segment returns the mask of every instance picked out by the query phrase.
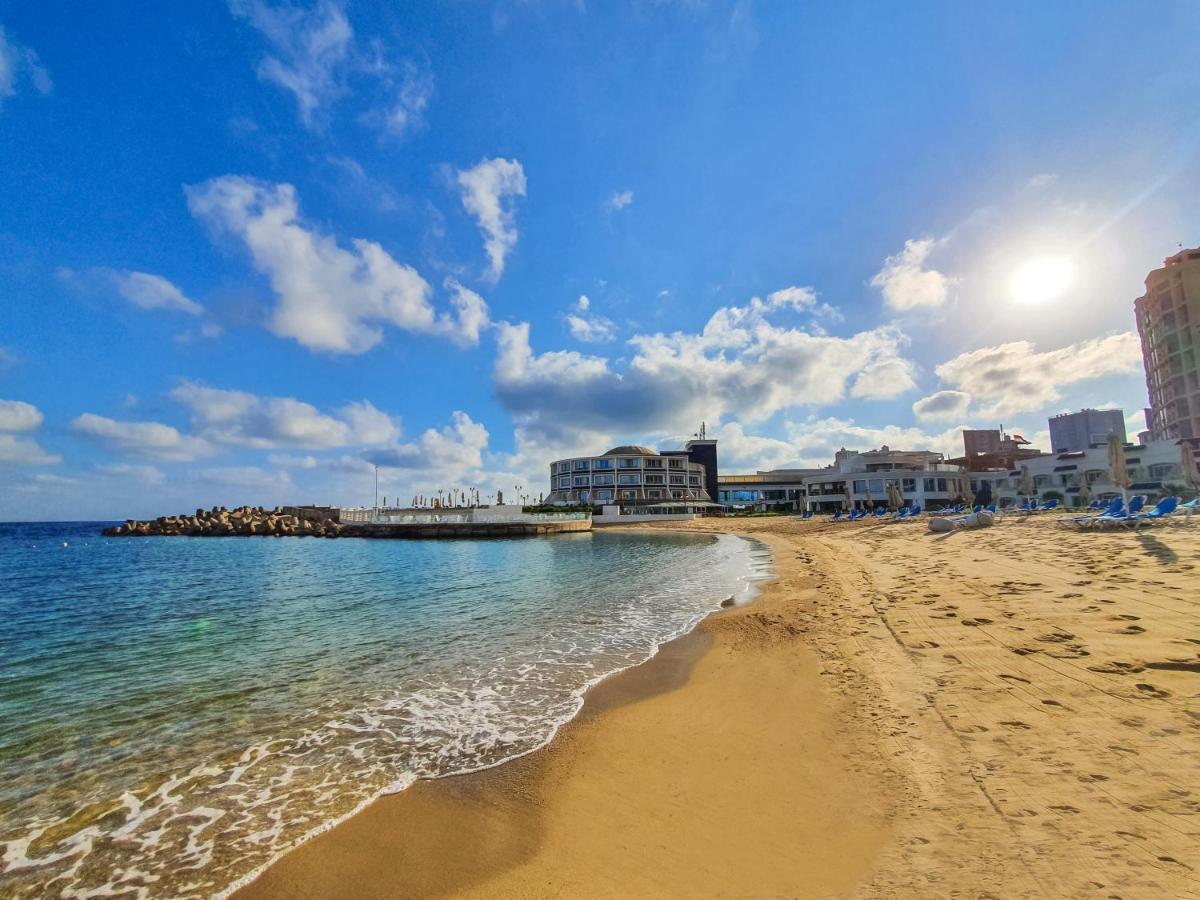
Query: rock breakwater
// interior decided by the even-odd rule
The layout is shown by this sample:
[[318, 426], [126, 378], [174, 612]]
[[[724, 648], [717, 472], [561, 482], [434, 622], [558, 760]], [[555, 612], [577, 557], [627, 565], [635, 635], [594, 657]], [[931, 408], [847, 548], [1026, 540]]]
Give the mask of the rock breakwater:
[[223, 507], [215, 507], [210, 510], [197, 509], [194, 515], [163, 516], [152, 520], [128, 520], [123, 524], [103, 529], [103, 536], [127, 537], [146, 536], [283, 536], [336, 538], [345, 534], [347, 527], [323, 510], [279, 507], [269, 510], [259, 507], [242, 506], [231, 511]]

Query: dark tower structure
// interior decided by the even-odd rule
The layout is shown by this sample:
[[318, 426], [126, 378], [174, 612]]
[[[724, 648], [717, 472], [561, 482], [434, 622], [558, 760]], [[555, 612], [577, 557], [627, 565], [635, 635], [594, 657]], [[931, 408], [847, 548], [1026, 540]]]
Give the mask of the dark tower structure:
[[705, 488], [709, 496], [714, 502], [718, 502], [718, 471], [717, 440], [706, 438], [706, 424], [702, 423], [701, 429], [695, 438], [685, 443], [684, 447], [690, 462], [701, 464], [705, 467]]

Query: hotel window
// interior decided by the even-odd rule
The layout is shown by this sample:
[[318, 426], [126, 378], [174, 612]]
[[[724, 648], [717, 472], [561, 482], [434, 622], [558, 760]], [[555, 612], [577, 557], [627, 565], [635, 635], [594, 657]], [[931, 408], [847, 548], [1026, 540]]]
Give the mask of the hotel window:
[[902, 479], [902, 492], [915, 492], [916, 488], [916, 480], [911, 478]]
[[653, 458], [643, 459], [643, 466], [647, 468], [663, 469], [663, 459]]
[[925, 478], [923, 481], [924, 492], [931, 493], [936, 491], [936, 480], [931, 478]]
[[656, 499], [662, 497], [662, 491], [658, 490], [648, 490], [648, 497]]
[[586, 476], [575, 476], [574, 481], [574, 486], [579, 487], [583, 486], [584, 487], [588, 486], [591, 480]]
[[1151, 465], [1148, 470], [1151, 480], [1159, 480], [1170, 477], [1181, 467], [1172, 463], [1165, 463]]
[[943, 478], [939, 478], [937, 481], [937, 488], [938, 492], [944, 493], [948, 491], [948, 487], [947, 480]]
[[576, 471], [585, 470], [589, 469], [589, 461], [585, 459], [583, 460], [575, 460], [573, 463], [573, 467]]
[[632, 468], [639, 468], [639, 458], [621, 458], [619, 461], [619, 468], [627, 469]]
[[866, 489], [866, 482], [862, 480], [855, 480], [853, 483], [853, 491], [856, 493], [865, 493]]
[[602, 490], [596, 492], [597, 501], [602, 503], [611, 501], [612, 497], [612, 491], [608, 490]]
[[684, 460], [677, 458], [669, 458], [669, 469], [682, 469], [684, 466]]
[[569, 488], [571, 485], [571, 477], [563, 477], [558, 479], [558, 486], [561, 488]]
[[869, 479], [869, 489], [872, 494], [879, 496], [883, 494], [884, 490], [882, 479]]
[[683, 491], [672, 491], [672, 499], [683, 499]]
[[593, 481], [595, 485], [612, 485], [614, 482], [614, 476], [610, 474], [608, 475], [594, 475]]
[[689, 476], [689, 485], [700, 485], [700, 480], [698, 476]]
[[646, 474], [644, 478], [645, 484], [650, 484], [661, 485], [665, 484], [665, 480], [666, 476], [661, 474]]
[[636, 491], [626, 490], [620, 492], [621, 498], [627, 500], [631, 500], [636, 498]]
[[670, 475], [670, 485], [684, 485], [686, 481], [685, 477], [681, 475]]
[[612, 469], [612, 463], [611, 459], [596, 459], [594, 462], [594, 468], [600, 470], [600, 469], [607, 470]]
[[636, 485], [640, 483], [640, 477], [635, 474], [623, 474], [618, 476], [618, 484], [623, 485]]

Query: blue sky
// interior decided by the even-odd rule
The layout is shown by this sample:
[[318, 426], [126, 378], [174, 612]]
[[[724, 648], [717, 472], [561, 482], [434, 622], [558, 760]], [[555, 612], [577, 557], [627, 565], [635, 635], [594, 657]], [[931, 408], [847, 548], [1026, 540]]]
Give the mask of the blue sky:
[[[1037, 440], [1050, 413], [1115, 403], [1136, 419], [1146, 399], [1131, 307], [1146, 273], [1179, 246], [1200, 244], [1198, 70], [1187, 51], [1200, 37], [1200, 9], [1189, 3], [788, 4], [741, 2], [266, 3], [261, 0], [114, 7], [0, 1], [0, 519], [126, 517], [238, 502], [371, 503], [377, 463], [384, 493], [404, 499], [450, 487], [544, 491], [549, 460], [629, 441], [672, 446], [706, 420], [719, 437], [723, 471], [826, 462], [839, 446], [958, 449], [960, 427], [1003, 424]], [[1033, 289], [1014, 297], [1013, 276], [1034, 261]]]

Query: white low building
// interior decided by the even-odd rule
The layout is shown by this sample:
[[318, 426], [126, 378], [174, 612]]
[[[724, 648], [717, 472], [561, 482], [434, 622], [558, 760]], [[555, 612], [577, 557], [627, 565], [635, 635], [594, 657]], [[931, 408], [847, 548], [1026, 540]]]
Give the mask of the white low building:
[[[1049, 454], [1025, 460], [1016, 469], [970, 472], [972, 487], [977, 494], [988, 485], [995, 502], [1002, 506], [1019, 505], [1024, 499], [1059, 499], [1070, 507], [1086, 506], [1092, 500], [1113, 498], [1122, 491], [1113, 483], [1110, 472], [1107, 446], [1103, 445], [1076, 452]], [[1153, 441], [1146, 444], [1125, 446], [1127, 473], [1131, 484], [1127, 494], [1146, 494], [1152, 498], [1186, 492], [1180, 444], [1175, 441]], [[1027, 498], [1021, 491], [1023, 477], [1022, 468], [1026, 469], [1033, 491], [1032, 497]], [[1082, 488], [1086, 480], [1087, 492]]]

